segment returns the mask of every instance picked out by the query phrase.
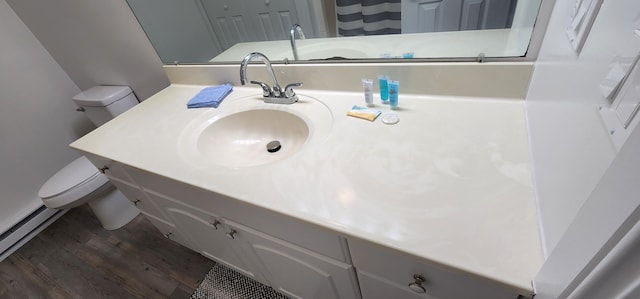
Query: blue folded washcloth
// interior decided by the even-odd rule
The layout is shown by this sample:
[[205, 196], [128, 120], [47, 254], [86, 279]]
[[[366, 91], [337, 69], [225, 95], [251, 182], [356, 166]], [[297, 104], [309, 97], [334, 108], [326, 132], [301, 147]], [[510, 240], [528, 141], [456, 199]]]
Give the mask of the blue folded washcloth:
[[204, 88], [187, 103], [187, 107], [191, 108], [212, 107], [217, 108], [227, 95], [232, 92], [232, 85], [227, 83], [223, 85]]

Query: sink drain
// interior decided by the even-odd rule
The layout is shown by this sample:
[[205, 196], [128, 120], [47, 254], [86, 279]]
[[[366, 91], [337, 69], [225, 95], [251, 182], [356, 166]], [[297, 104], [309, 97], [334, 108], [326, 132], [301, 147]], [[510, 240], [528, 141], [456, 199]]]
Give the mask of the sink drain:
[[281, 144], [278, 140], [274, 140], [274, 141], [269, 142], [266, 146], [268, 152], [273, 153], [274, 153], [280, 150], [281, 148]]

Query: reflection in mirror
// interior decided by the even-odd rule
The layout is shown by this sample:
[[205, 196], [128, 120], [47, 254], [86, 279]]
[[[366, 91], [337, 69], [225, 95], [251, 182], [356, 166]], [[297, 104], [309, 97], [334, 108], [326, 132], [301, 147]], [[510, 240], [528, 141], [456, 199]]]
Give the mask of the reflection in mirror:
[[[164, 63], [238, 63], [248, 53], [258, 51], [264, 53], [273, 61], [309, 60], [313, 61], [355, 59], [437, 58], [461, 58], [476, 57], [481, 53], [488, 57], [522, 57], [526, 52], [541, 0], [258, 0], [187, 0], [183, 1], [167, 0], [126, 0]], [[292, 39], [300, 34], [291, 34], [293, 24], [299, 24], [305, 38]], [[294, 41], [298, 56], [297, 60], [292, 49]]]

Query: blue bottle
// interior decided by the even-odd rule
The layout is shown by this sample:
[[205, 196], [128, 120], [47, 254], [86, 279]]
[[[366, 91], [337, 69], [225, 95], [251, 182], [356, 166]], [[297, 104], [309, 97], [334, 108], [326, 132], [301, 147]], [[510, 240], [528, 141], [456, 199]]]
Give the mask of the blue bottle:
[[380, 96], [383, 104], [388, 104], [389, 102], [389, 95], [388, 84], [389, 76], [381, 75], [379, 75], [378, 78], [379, 80]]
[[398, 104], [399, 86], [399, 81], [395, 81], [389, 80], [388, 83], [390, 108], [394, 110], [398, 108]]

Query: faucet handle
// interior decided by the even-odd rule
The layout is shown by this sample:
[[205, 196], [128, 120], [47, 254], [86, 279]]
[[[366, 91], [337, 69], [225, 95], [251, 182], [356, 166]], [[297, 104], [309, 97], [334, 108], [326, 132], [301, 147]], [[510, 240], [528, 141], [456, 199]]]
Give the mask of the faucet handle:
[[285, 91], [285, 96], [287, 97], [291, 97], [295, 95], [295, 92], [293, 91], [293, 87], [297, 87], [302, 86], [302, 83], [292, 83], [287, 85], [286, 84]]
[[263, 82], [254, 81], [250, 81], [251, 84], [255, 84], [260, 85], [263, 91], [263, 97], [266, 97], [271, 96], [272, 92], [270, 86]]

